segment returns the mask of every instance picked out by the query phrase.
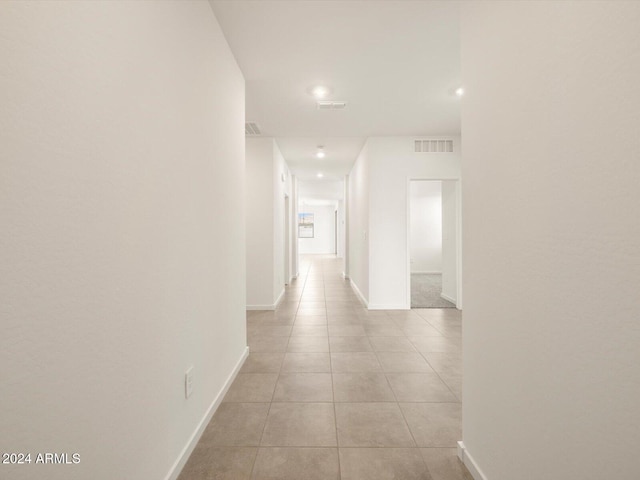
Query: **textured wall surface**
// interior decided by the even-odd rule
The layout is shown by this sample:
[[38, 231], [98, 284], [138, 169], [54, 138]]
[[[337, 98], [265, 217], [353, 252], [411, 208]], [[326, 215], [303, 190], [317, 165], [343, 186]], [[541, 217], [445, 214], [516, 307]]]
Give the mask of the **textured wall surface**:
[[274, 239], [275, 235], [274, 212], [274, 160], [273, 156], [274, 144], [273, 138], [246, 138], [246, 210], [245, 214], [246, 232], [247, 305], [265, 307], [274, 304], [274, 273], [275, 257]]
[[640, 464], [636, 456], [640, 443], [640, 352], [640, 219], [637, 208], [640, 203], [640, 108], [640, 4], [635, 2], [468, 2], [462, 10], [462, 65], [465, 90], [462, 113], [463, 163], [464, 350], [463, 431], [465, 447], [489, 480], [569, 480], [611, 478], [632, 480], [640, 478]]
[[442, 273], [443, 252], [442, 235], [443, 220], [442, 215], [442, 181], [411, 181], [409, 187], [410, 195], [409, 218], [410, 240], [410, 273]]
[[[4, 2], [0, 3], [0, 235], [0, 447], [1, 451], [80, 453], [80, 465], [0, 466], [0, 478], [65, 480], [164, 479], [245, 350], [244, 185], [244, 81], [207, 2]], [[188, 401], [184, 397], [184, 372], [194, 367], [194, 393]]]
[[348, 225], [349, 273], [352, 283], [356, 285], [365, 301], [369, 300], [369, 203], [370, 162], [367, 143], [366, 142], [349, 175], [348, 184], [348, 213], [349, 221]]
[[460, 175], [460, 139], [456, 136], [446, 136], [454, 139], [454, 153], [415, 153], [413, 137], [370, 137], [367, 142], [370, 165], [370, 192], [369, 213], [370, 217], [369, 290], [369, 303], [377, 308], [387, 308], [396, 309], [409, 308], [409, 276], [408, 251], [409, 245], [407, 238], [409, 232], [408, 201], [409, 179], [458, 179]]

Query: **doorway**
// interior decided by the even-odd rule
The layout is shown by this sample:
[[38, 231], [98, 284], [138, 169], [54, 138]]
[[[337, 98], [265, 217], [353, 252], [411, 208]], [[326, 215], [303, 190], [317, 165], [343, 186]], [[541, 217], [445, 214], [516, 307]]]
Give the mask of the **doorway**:
[[453, 180], [410, 180], [409, 185], [409, 227], [408, 238], [410, 298], [410, 308], [456, 308], [458, 287], [457, 193], [457, 182]]
[[336, 209], [334, 212], [334, 252], [337, 256], [338, 252], [338, 212]]
[[290, 270], [290, 261], [291, 257], [290, 244], [291, 240], [290, 217], [291, 217], [289, 196], [285, 195], [284, 200], [284, 261], [284, 284], [289, 285], [291, 277]]

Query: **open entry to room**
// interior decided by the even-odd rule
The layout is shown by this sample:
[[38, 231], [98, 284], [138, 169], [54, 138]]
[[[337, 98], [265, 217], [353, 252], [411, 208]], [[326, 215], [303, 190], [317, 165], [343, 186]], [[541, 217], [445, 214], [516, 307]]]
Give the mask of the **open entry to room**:
[[411, 302], [411, 308], [456, 308], [458, 275], [457, 266], [457, 231], [456, 181], [426, 180], [411, 180], [409, 184], [409, 239]]
[[345, 221], [344, 180], [310, 180], [298, 180], [297, 228], [298, 254], [303, 255], [334, 255], [339, 258], [343, 258], [345, 247]]

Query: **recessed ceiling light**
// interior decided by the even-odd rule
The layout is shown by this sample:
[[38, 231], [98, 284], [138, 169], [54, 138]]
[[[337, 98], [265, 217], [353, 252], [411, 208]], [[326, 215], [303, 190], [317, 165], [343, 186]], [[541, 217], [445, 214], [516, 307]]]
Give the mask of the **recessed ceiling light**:
[[319, 178], [323, 178], [323, 174], [322, 173], [318, 173], [317, 176]]
[[329, 89], [327, 87], [321, 86], [317, 86], [313, 88], [311, 92], [313, 96], [319, 99], [325, 98], [329, 93]]
[[464, 94], [464, 89], [463, 87], [459, 87], [455, 90], [455, 94], [459, 97], [462, 97]]
[[315, 154], [317, 158], [322, 159], [320, 158], [324, 158], [326, 154], [325, 153], [323, 149], [323, 146], [317, 146], [318, 150], [316, 154]]

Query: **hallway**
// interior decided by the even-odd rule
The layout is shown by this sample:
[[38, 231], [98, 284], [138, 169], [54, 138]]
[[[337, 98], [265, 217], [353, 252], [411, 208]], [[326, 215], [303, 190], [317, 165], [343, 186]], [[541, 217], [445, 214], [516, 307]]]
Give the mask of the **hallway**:
[[456, 457], [456, 441], [461, 438], [461, 312], [454, 309], [433, 309], [417, 311], [367, 311], [360, 303], [340, 273], [343, 260], [330, 256], [302, 256], [299, 279], [287, 288], [284, 299], [276, 311], [249, 311], [247, 315], [248, 341], [251, 353], [206, 430], [183, 471], [179, 480], [226, 479], [341, 479], [345, 480], [410, 479], [458, 480], [471, 478]]

